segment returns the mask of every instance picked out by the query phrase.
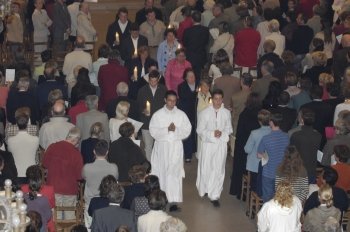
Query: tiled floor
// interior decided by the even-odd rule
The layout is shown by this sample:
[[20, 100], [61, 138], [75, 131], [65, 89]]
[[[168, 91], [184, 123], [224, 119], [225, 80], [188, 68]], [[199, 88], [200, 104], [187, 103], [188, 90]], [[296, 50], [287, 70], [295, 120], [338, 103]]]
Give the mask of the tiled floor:
[[214, 208], [207, 197], [200, 198], [195, 185], [197, 173], [197, 160], [194, 158], [191, 164], [185, 164], [186, 177], [184, 180], [184, 202], [180, 206], [183, 211], [171, 214], [183, 220], [187, 226], [189, 232], [252, 232], [256, 231], [255, 221], [249, 219], [245, 214], [245, 204], [229, 194], [228, 191], [230, 183], [230, 178], [232, 167], [232, 158], [229, 156], [226, 166], [226, 174], [224, 186], [220, 201], [222, 207], [218, 208]]

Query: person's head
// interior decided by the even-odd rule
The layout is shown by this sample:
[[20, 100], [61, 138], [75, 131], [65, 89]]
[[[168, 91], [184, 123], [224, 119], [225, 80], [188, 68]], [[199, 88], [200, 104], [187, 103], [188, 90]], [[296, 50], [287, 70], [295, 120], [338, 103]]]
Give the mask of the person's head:
[[315, 119], [315, 115], [314, 111], [308, 108], [303, 108], [300, 110], [301, 114], [301, 118], [303, 123], [303, 125], [308, 126], [313, 126]]
[[290, 145], [288, 146], [287, 146], [285, 151], [283, 160], [281, 164], [279, 165], [278, 170], [279, 175], [280, 175], [287, 178], [287, 179], [291, 181], [298, 177], [303, 177], [307, 176], [307, 173], [304, 166], [303, 161], [300, 155], [300, 154], [295, 146]]
[[102, 158], [106, 157], [108, 153], [109, 145], [107, 141], [102, 139], [98, 141], [95, 146], [93, 151], [97, 159], [98, 158]]
[[154, 4], [154, 0], [145, 0], [145, 3], [144, 4], [146, 9], [153, 8]]
[[219, 49], [214, 56], [213, 61], [216, 65], [220, 65], [218, 64], [229, 62], [229, 57], [227, 53], [224, 49]]
[[84, 12], [86, 14], [90, 13], [89, 12], [89, 6], [87, 2], [84, 2], [80, 3], [79, 7], [80, 11]]
[[293, 72], [287, 72], [285, 76], [285, 82], [287, 85], [288, 86], [296, 86], [298, 82], [298, 79], [297, 75]]
[[253, 92], [248, 95], [247, 100], [245, 104], [246, 108], [251, 109], [260, 109], [262, 107], [262, 103], [259, 97], [259, 94], [257, 93]]
[[160, 186], [159, 179], [157, 176], [153, 175], [148, 175], [145, 179], [145, 196], [148, 198], [152, 191], [156, 190], [160, 190]]
[[121, 136], [121, 137], [125, 138], [129, 138], [133, 136], [135, 132], [135, 129], [132, 123], [128, 122], [126, 122], [122, 124], [119, 128], [119, 132]]
[[38, 212], [31, 210], [30, 209], [27, 213], [27, 217], [31, 218], [30, 219], [30, 223], [31, 224], [27, 225], [25, 232], [39, 232], [42, 227], [42, 220], [41, 216]]
[[184, 18], [190, 17], [191, 16], [192, 8], [191, 6], [185, 6], [181, 9], [181, 13]]
[[324, 40], [318, 38], [314, 38], [312, 41], [312, 43], [313, 51], [316, 52], [318, 51], [321, 52], [324, 50]]
[[296, 5], [296, 4], [295, 0], [288, 0], [288, 4], [287, 2], [288, 6], [288, 10], [294, 10], [294, 9]]
[[148, 46], [142, 46], [138, 48], [138, 53], [141, 59], [147, 59], [145, 58], [149, 57], [149, 50]]
[[125, 193], [124, 188], [120, 185], [117, 183], [111, 183], [110, 190], [108, 194], [107, 193], [107, 198], [108, 198], [110, 203], [114, 203], [119, 204], [123, 201]]
[[270, 23], [268, 25], [270, 32], [279, 32], [280, 25], [278, 20], [274, 19], [268, 22]]
[[54, 105], [57, 100], [62, 100], [63, 102], [63, 94], [61, 90], [60, 89], [56, 89], [51, 91], [50, 92], [48, 96], [48, 102], [50, 105]]
[[331, 186], [327, 185], [329, 184], [325, 184], [321, 186], [318, 191], [318, 196], [320, 203], [326, 205], [328, 209], [329, 208], [332, 206], [333, 206], [333, 192]]
[[79, 128], [78, 127], [74, 127], [70, 129], [66, 138], [66, 141], [70, 143], [75, 146], [77, 146], [79, 143], [81, 136], [81, 132]]
[[283, 50], [281, 57], [284, 63], [284, 64], [289, 65], [290, 65], [294, 64], [295, 56], [295, 54], [291, 51], [285, 50], [284, 52]]
[[185, 49], [182, 47], [180, 48], [179, 48], [175, 51], [176, 59], [179, 63], [184, 63], [186, 59]]
[[[341, 39], [341, 44], [343, 48], [350, 47], [350, 33], [344, 33]], [[350, 16], [349, 18], [349, 23], [350, 21]]]
[[117, 86], [116, 88], [116, 92], [118, 96], [127, 96], [129, 91], [129, 89], [128, 85], [124, 82], [120, 82]]
[[277, 186], [275, 195], [273, 199], [282, 207], [291, 208], [293, 203], [293, 190], [291, 185], [289, 181], [281, 181]]
[[253, 27], [253, 18], [250, 16], [246, 16], [245, 18], [244, 16], [243, 24], [245, 28], [249, 28]]
[[270, 118], [271, 114], [270, 111], [263, 109], [258, 112], [258, 120], [261, 126], [269, 126]]
[[283, 120], [283, 117], [281, 113], [272, 113], [270, 117], [270, 121], [269, 124], [272, 128], [279, 127], [281, 124]]
[[30, 200], [34, 200], [37, 196], [37, 195], [40, 190], [42, 186], [43, 177], [43, 173], [39, 165], [33, 165], [29, 167], [28, 167], [26, 171], [26, 177], [28, 178], [29, 182], [29, 196]]
[[219, 15], [223, 14], [224, 10], [224, 8], [222, 4], [215, 4], [212, 9], [213, 16], [216, 17], [221, 16]]
[[177, 94], [176, 92], [172, 90], [168, 90], [165, 95], [165, 101], [166, 107], [168, 110], [172, 110], [176, 105], [177, 101]]
[[57, 101], [53, 104], [52, 109], [52, 116], [56, 117], [60, 117], [64, 116], [66, 111], [65, 112], [65, 107], [64, 103], [60, 101]]
[[228, 23], [224, 21], [222, 22], [220, 22], [218, 26], [219, 32], [219, 34], [221, 34], [229, 32], [230, 28]]
[[[89, 76], [89, 70], [87, 68], [83, 67], [79, 69], [77, 77], [77, 84], [80, 85], [90, 85], [91, 83]], [[85, 99], [85, 96], [84, 97]]]
[[307, 92], [307, 93], [311, 92], [312, 84], [311, 80], [308, 78], [301, 78], [299, 81], [300, 85], [300, 89], [301, 89]]
[[338, 175], [336, 170], [331, 167], [327, 166], [324, 166], [323, 168], [323, 172], [321, 178], [321, 179], [322, 184], [327, 184], [331, 186], [331, 187], [335, 186], [336, 183], [338, 179]]
[[236, 8], [236, 12], [238, 16], [242, 19], [245, 17], [249, 16], [249, 12], [248, 8], [246, 4], [239, 4]]
[[133, 165], [129, 171], [128, 170], [128, 175], [131, 182], [135, 184], [138, 183], [143, 183], [146, 175], [146, 170], [144, 166], [142, 165]]
[[341, 144], [342, 145], [335, 145], [333, 149], [333, 151], [337, 160], [337, 162], [346, 163], [350, 157], [350, 150], [348, 146], [344, 144], [345, 145]]
[[153, 88], [157, 87], [159, 82], [160, 74], [158, 70], [153, 70], [149, 72], [149, 85]]
[[307, 16], [304, 14], [303, 13], [299, 13], [297, 16], [296, 21], [298, 25], [302, 25], [306, 24], [307, 20]]
[[156, 14], [154, 8], [148, 8], [146, 11], [146, 18], [148, 22], [153, 23], [157, 20], [156, 18]]
[[167, 28], [164, 33], [164, 36], [168, 43], [171, 43], [175, 41], [177, 34], [175, 29], [173, 28]]
[[100, 197], [102, 197], [107, 198], [110, 191], [112, 191], [112, 184], [117, 184], [117, 182], [116, 178], [112, 175], [106, 175], [102, 180], [99, 187], [99, 191]]
[[170, 218], [160, 224], [160, 232], [187, 232], [187, 228], [185, 224], [179, 219], [174, 217], [170, 217]]
[[274, 70], [274, 64], [270, 61], [266, 60], [262, 63], [261, 68], [261, 72], [263, 76], [267, 75], [271, 75]]
[[233, 66], [228, 62], [223, 62], [219, 64], [218, 67], [222, 75], [232, 75], [233, 71]]
[[241, 77], [241, 84], [242, 88], [244, 86], [250, 88], [253, 82], [253, 76], [249, 73], [243, 73]]
[[76, 39], [75, 43], [75, 47], [78, 48], [82, 49], [85, 48], [85, 38], [82, 36], [77, 36]]
[[189, 68], [185, 69], [185, 70], [183, 74], [183, 78], [188, 84], [193, 85], [195, 84], [196, 79], [195, 74], [192, 68]]
[[115, 232], [130, 232], [131, 231], [128, 226], [122, 225], [123, 226], [119, 226]]
[[331, 75], [327, 73], [321, 73], [319, 76], [319, 85], [322, 86], [327, 86], [327, 84], [334, 83], [334, 77]]
[[350, 99], [350, 83], [348, 83], [344, 85], [342, 92], [344, 98], [346, 99]]
[[114, 49], [112, 49], [109, 54], [108, 59], [113, 60], [119, 60], [120, 58], [120, 52], [118, 50]]
[[20, 13], [20, 4], [17, 2], [12, 2], [11, 5], [11, 12], [14, 13]]
[[108, 45], [104, 44], [103, 44], [99, 47], [98, 52], [98, 57], [101, 58], [108, 58], [108, 56], [110, 52], [110, 47]]
[[276, 48], [276, 44], [273, 40], [269, 39], [268, 39], [264, 42], [263, 46], [265, 54], [266, 53], [272, 53]]
[[192, 19], [194, 23], [200, 23], [201, 21], [201, 13], [198, 11], [193, 11], [191, 15]]
[[212, 10], [213, 6], [215, 5], [215, 1], [213, 0], [206, 0], [203, 5], [204, 9], [207, 10]]
[[284, 91], [282, 91], [279, 96], [278, 99], [278, 103], [281, 105], [288, 105], [288, 104], [290, 100], [290, 96], [288, 92]]
[[118, 9], [117, 15], [116, 19], [119, 20], [120, 20], [121, 23], [125, 24], [128, 20], [128, 11], [126, 7], [122, 7]]
[[339, 118], [336, 121], [334, 125], [335, 131], [336, 134], [339, 135], [346, 135], [350, 133], [348, 132], [350, 132], [345, 120], [343, 118], [339, 117], [341, 112], [338, 115]]
[[42, 9], [44, 4], [43, 0], [35, 0], [35, 1], [34, 5], [37, 10], [41, 10]]
[[339, 221], [339, 220], [332, 216], [331, 216], [327, 218], [323, 226], [324, 230], [324, 231], [328, 232], [332, 232], [339, 231], [340, 226]]
[[83, 225], [79, 224], [81, 225], [77, 225], [73, 226], [73, 227], [70, 232], [88, 232], [87, 228]]
[[135, 39], [139, 37], [139, 25], [136, 23], [132, 23], [130, 26], [130, 33], [132, 38]]
[[90, 136], [94, 138], [100, 138], [103, 132], [103, 126], [101, 122], [95, 122], [95, 123], [91, 125], [90, 130]]
[[58, 67], [57, 63], [53, 60], [50, 60], [45, 63], [44, 72], [45, 78], [48, 80], [54, 80], [56, 77], [57, 67]]
[[321, 99], [323, 94], [323, 88], [321, 86], [317, 85], [316, 85], [312, 87], [311, 92], [310, 94], [312, 99]]
[[26, 130], [28, 125], [29, 120], [29, 116], [27, 114], [23, 113], [15, 117], [16, 123], [18, 127], [19, 130]]
[[320, 51], [317, 51], [312, 53], [312, 58], [314, 62], [314, 66], [325, 66], [327, 63], [327, 56], [324, 52]]
[[128, 116], [129, 111], [130, 107], [130, 103], [126, 101], [120, 101], [117, 105], [115, 113], [116, 113], [116, 118], [120, 120], [123, 120], [127, 118]]
[[29, 77], [25, 76], [21, 77], [20, 77], [18, 81], [17, 88], [21, 91], [27, 91], [29, 87], [30, 83], [30, 81]]
[[153, 190], [148, 197], [148, 204], [151, 210], [158, 210], [156, 211], [162, 210], [164, 211], [168, 202], [165, 192], [161, 190]]
[[98, 96], [96, 95], [88, 95], [87, 97], [86, 95], [85, 102], [85, 103], [88, 109], [91, 110], [97, 110], [98, 106]]
[[212, 92], [212, 100], [213, 106], [215, 109], [219, 109], [222, 106], [223, 102], [224, 92], [220, 89], [214, 89]]

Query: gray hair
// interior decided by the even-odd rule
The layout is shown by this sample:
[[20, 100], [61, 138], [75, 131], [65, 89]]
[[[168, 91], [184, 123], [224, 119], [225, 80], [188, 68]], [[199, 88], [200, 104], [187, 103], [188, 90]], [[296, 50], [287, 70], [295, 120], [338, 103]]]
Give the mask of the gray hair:
[[120, 96], [127, 96], [129, 91], [128, 85], [124, 82], [120, 82], [117, 86], [116, 91], [117, 95]]
[[179, 219], [174, 217], [170, 217], [169, 219], [164, 222], [161, 223], [160, 228], [160, 232], [187, 232], [187, 228], [185, 224]]
[[98, 105], [98, 96], [96, 95], [88, 95], [87, 97], [86, 95], [85, 102], [85, 103], [88, 109], [90, 110], [97, 109]]
[[335, 232], [339, 230], [339, 225], [340, 227], [338, 220], [333, 217], [328, 217], [325, 223], [324, 224], [324, 231], [329, 232]]
[[79, 140], [81, 137], [81, 132], [79, 128], [78, 127], [74, 127], [70, 129], [67, 135], [66, 140], [71, 140], [69, 141], [75, 140]]

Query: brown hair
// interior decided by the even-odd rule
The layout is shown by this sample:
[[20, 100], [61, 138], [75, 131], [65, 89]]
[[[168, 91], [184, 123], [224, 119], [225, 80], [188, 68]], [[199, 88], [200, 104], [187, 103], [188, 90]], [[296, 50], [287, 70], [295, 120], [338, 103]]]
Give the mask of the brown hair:
[[287, 146], [285, 153], [284, 158], [282, 162], [279, 166], [277, 170], [278, 175], [285, 177], [292, 182], [294, 178], [301, 177], [306, 177], [307, 173], [300, 155], [295, 146], [289, 145], [291, 146]]
[[264, 126], [268, 126], [269, 124], [271, 113], [267, 110], [263, 109], [259, 111], [258, 116], [258, 121]]

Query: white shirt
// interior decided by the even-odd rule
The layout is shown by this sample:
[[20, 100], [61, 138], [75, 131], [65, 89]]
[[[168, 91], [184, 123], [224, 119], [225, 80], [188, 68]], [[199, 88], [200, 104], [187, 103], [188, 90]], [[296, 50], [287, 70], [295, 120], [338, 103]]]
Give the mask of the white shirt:
[[79, 2], [75, 2], [73, 3], [67, 7], [68, 11], [70, 15], [71, 21], [71, 36], [76, 36], [77, 34], [77, 18], [79, 11], [79, 7], [80, 3]]
[[335, 109], [333, 122], [334, 126], [336, 122], [339, 117], [339, 113], [344, 110], [349, 110], [350, 112], [350, 100], [348, 100], [343, 103], [338, 104]]
[[137, 50], [138, 45], [138, 41], [139, 37], [138, 36], [135, 40], [131, 35], [131, 37], [135, 51]]
[[118, 20], [118, 24], [123, 34], [127, 26], [128, 22], [127, 20], [127, 22], [123, 24], [120, 20]]
[[265, 37], [265, 41], [268, 40], [273, 40], [275, 42], [276, 46], [275, 50], [274, 51], [277, 55], [281, 56], [285, 49], [285, 37], [283, 34], [282, 36], [280, 32], [274, 32], [269, 35]]
[[148, 213], [143, 215], [138, 218], [137, 226], [138, 230], [138, 232], [159, 232], [160, 230], [160, 224], [163, 222], [167, 221], [170, 217], [168, 214], [161, 210], [150, 210]]
[[65, 57], [62, 72], [67, 76], [73, 74], [74, 68], [79, 65], [84, 67], [91, 71], [92, 67], [92, 58], [90, 54], [86, 52], [85, 52], [81, 49], [75, 49], [75, 50], [67, 54]]

